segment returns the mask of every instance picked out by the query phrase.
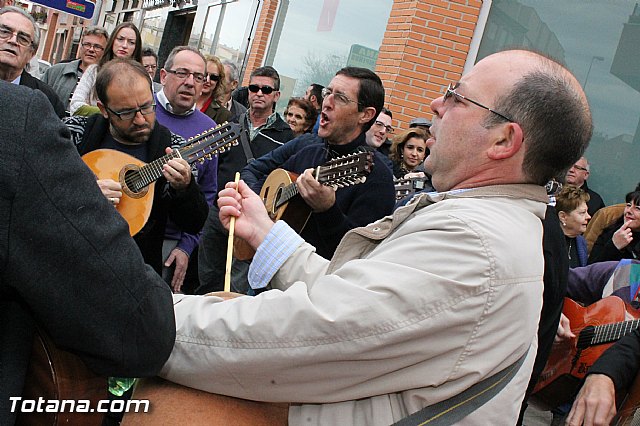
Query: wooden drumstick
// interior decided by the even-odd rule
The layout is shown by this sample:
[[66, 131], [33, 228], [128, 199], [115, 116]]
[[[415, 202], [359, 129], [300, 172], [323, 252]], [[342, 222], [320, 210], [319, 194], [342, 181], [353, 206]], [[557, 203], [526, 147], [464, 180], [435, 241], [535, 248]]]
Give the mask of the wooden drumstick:
[[[234, 234], [235, 220], [235, 216], [231, 216], [229, 227], [228, 244], [225, 273], [224, 288], [224, 292], [230, 292], [231, 268], [233, 252]], [[236, 172], [234, 181], [236, 184], [236, 191], [238, 188], [238, 184], [240, 177], [240, 173]]]

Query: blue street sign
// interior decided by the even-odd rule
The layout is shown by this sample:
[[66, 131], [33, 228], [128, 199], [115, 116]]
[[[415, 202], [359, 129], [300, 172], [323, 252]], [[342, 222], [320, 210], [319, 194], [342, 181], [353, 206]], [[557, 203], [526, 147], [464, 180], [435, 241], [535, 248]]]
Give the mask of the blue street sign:
[[92, 19], [95, 9], [95, 0], [30, 0], [33, 2], [44, 6], [50, 8], [86, 19]]

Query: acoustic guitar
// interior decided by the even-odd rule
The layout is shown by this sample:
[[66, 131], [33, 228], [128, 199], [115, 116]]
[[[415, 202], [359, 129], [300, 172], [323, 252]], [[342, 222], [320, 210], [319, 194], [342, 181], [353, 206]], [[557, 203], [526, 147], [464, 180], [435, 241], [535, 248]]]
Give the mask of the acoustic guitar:
[[[95, 411], [99, 400], [108, 398], [108, 385], [107, 378], [98, 376], [89, 370], [84, 363], [78, 356], [58, 348], [53, 342], [41, 329], [35, 332], [30, 362], [25, 380], [25, 385], [22, 395], [23, 400], [32, 400], [37, 401], [41, 398], [45, 401], [41, 404], [44, 412], [22, 412], [18, 414], [16, 424], [27, 426], [47, 426], [68, 425], [101, 426], [104, 414]], [[56, 407], [56, 401], [69, 401]], [[69, 404], [75, 405], [73, 411]]]
[[[269, 215], [272, 221], [283, 220], [299, 233], [303, 230], [312, 212], [310, 208], [299, 195], [298, 189], [295, 183], [298, 175], [283, 169], [276, 169], [269, 174], [262, 187], [260, 194]], [[364, 183], [374, 164], [374, 153], [365, 150], [335, 158], [321, 166], [317, 167], [314, 176], [319, 183], [337, 189], [354, 185]], [[252, 258], [255, 252], [250, 246], [237, 237], [234, 242], [234, 257], [240, 260], [247, 260]]]
[[122, 186], [123, 195], [116, 207], [118, 211], [128, 223], [131, 236], [137, 234], [147, 222], [152, 208], [154, 192], [154, 182], [162, 176], [162, 167], [172, 159], [182, 158], [191, 164], [197, 161], [203, 162], [237, 144], [237, 139], [240, 133], [240, 126], [235, 123], [225, 123], [214, 128], [190, 138], [185, 146], [175, 149], [170, 153], [147, 164], [131, 156], [112, 149], [100, 149], [92, 151], [82, 156], [84, 161], [94, 173], [98, 179], [111, 179], [119, 182]]
[[[570, 402], [577, 392], [588, 369], [602, 354], [605, 350], [622, 337], [640, 326], [640, 313], [616, 296], [609, 296], [587, 307], [583, 307], [571, 299], [565, 297], [564, 302], [563, 313], [570, 321], [572, 331], [577, 337], [553, 344], [551, 354], [530, 398], [531, 403], [540, 409], [549, 410], [566, 402]], [[628, 316], [637, 318], [633, 320], [624, 320]]]

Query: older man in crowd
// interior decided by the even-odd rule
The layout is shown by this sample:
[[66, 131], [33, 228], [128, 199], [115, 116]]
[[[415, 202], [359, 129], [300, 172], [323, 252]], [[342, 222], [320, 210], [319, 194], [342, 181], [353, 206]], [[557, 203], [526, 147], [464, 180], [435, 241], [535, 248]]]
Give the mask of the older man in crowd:
[[583, 155], [568, 171], [565, 179], [567, 184], [573, 185], [583, 189], [588, 193], [590, 197], [587, 203], [589, 216], [593, 216], [600, 208], [606, 207], [602, 198], [599, 194], [588, 187], [587, 180], [590, 174], [590, 166], [586, 158]]
[[37, 51], [40, 39], [40, 32], [33, 18], [21, 8], [12, 6], [7, 6], [0, 9], [0, 79], [41, 91], [47, 96], [57, 115], [61, 118], [66, 115], [64, 106], [60, 99], [53, 89], [47, 84], [30, 75], [24, 68], [33, 57]]

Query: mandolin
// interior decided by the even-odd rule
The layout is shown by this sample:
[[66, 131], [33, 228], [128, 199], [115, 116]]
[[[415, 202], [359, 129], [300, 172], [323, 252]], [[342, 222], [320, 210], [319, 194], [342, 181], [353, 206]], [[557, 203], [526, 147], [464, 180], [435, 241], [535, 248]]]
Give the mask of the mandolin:
[[394, 180], [395, 195], [396, 201], [400, 200], [408, 196], [427, 189], [434, 190], [429, 183], [429, 178], [425, 176], [421, 177], [401, 178]]
[[[269, 174], [262, 187], [260, 194], [269, 215], [273, 221], [282, 220], [286, 221], [296, 232], [300, 233], [304, 228], [312, 212], [310, 208], [299, 195], [298, 189], [295, 183], [298, 175], [283, 169], [275, 169]], [[374, 162], [374, 154], [369, 151], [359, 151], [354, 153], [335, 158], [321, 166], [317, 167], [314, 176], [317, 181], [324, 185], [337, 189], [366, 182], [367, 175], [371, 172]], [[254, 250], [241, 239], [236, 238], [234, 245], [234, 257], [240, 260], [247, 260], [253, 258]]]
[[162, 167], [172, 159], [182, 158], [191, 164], [197, 161], [203, 162], [216, 154], [222, 153], [233, 145], [237, 145], [237, 139], [240, 134], [240, 126], [235, 123], [225, 123], [188, 139], [187, 144], [174, 150], [170, 153], [147, 164], [131, 156], [112, 149], [100, 149], [92, 151], [82, 156], [84, 161], [94, 173], [98, 179], [111, 179], [119, 182], [122, 186], [123, 196], [115, 207], [129, 225], [130, 235], [132, 236], [138, 233], [148, 220], [152, 207], [155, 181], [162, 176]]
[[[640, 314], [621, 299], [615, 296], [610, 296], [584, 308], [572, 299], [564, 298], [563, 314], [570, 320], [571, 330], [577, 337], [559, 342], [554, 342], [551, 353], [544, 369], [540, 376], [532, 394], [530, 400], [534, 405], [544, 410], [549, 410], [571, 400], [577, 392], [588, 369], [613, 343], [640, 326]], [[632, 320], [624, 320], [628, 316], [637, 318]]]

